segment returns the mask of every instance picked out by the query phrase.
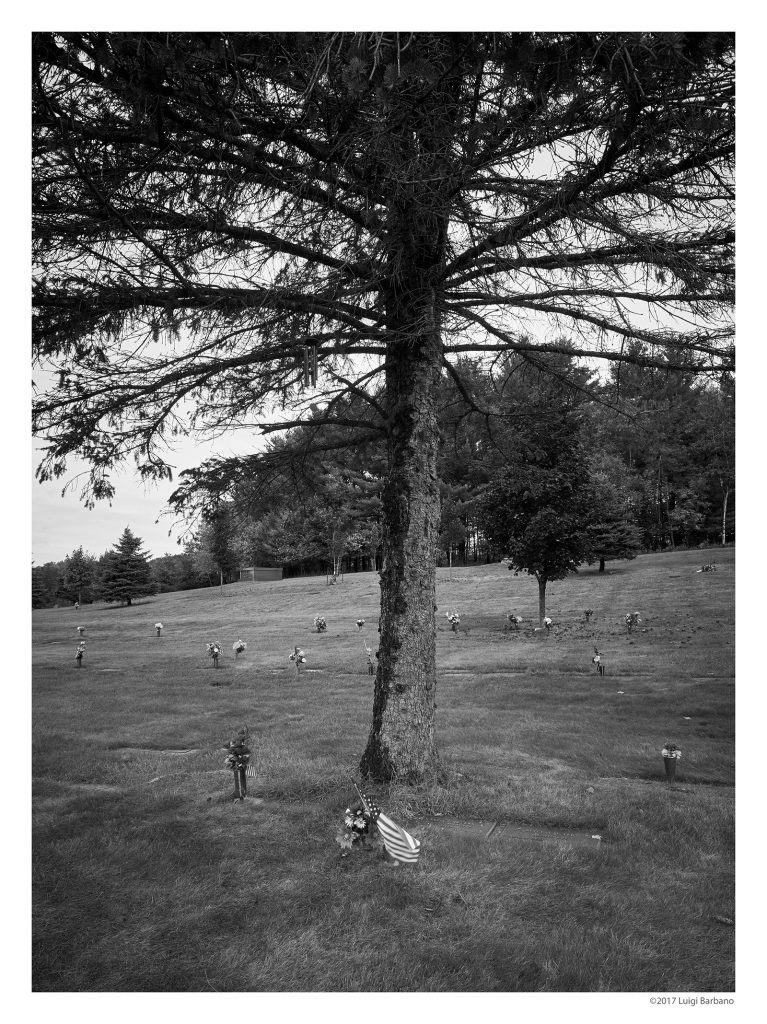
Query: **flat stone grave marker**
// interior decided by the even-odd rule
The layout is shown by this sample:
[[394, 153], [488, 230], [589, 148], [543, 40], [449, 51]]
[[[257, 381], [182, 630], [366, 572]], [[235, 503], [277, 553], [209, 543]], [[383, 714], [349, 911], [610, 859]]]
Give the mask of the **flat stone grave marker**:
[[447, 833], [486, 840], [513, 840], [562, 841], [574, 845], [599, 846], [603, 838], [597, 834], [575, 829], [521, 825], [502, 821], [475, 821], [445, 817], [427, 819], [428, 824]]

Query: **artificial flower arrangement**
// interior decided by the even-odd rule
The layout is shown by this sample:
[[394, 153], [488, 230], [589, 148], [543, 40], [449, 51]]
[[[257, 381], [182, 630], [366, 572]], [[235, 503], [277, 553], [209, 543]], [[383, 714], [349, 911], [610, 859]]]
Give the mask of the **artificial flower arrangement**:
[[590, 619], [593, 614], [593, 610], [591, 609], [585, 609], [583, 614], [584, 614], [585, 620], [587, 623], [591, 620]]
[[665, 743], [661, 753], [664, 758], [681, 759], [682, 754], [681, 749], [675, 743]]
[[324, 617], [318, 615], [314, 619], [314, 625], [318, 633], [324, 632], [327, 628], [326, 621]]
[[223, 748], [228, 751], [227, 755], [224, 762], [224, 766], [233, 771], [245, 771], [250, 763], [251, 755], [250, 748], [245, 744], [248, 736], [248, 731], [246, 727]]
[[246, 795], [246, 772], [250, 764], [251, 752], [247, 744], [247, 740], [249, 732], [247, 725], [229, 742], [225, 748], [228, 752], [223, 765], [234, 772], [235, 792], [234, 799], [243, 799]]
[[638, 611], [633, 613], [627, 613], [625, 616], [625, 620], [629, 633], [631, 633], [633, 629], [640, 621], [640, 615]]
[[547, 632], [550, 632], [553, 627], [553, 620], [549, 617], [544, 617], [543, 621], [543, 625]]
[[604, 674], [604, 666], [601, 660], [601, 654], [598, 649], [596, 645], [594, 645], [594, 655], [592, 658], [592, 662], [596, 667], [599, 674], [602, 675]]
[[336, 835], [336, 841], [341, 848], [341, 857], [347, 857], [353, 849], [366, 848], [372, 849], [376, 845], [381, 845], [378, 835], [377, 830], [371, 830], [371, 823], [361, 803], [345, 810], [343, 823], [338, 829]]
[[221, 653], [221, 649], [219, 643], [217, 642], [207, 644], [207, 654], [213, 659], [214, 667], [218, 668], [218, 659]]
[[706, 573], [707, 572], [711, 572], [716, 571], [717, 568], [715, 563], [708, 563], [710, 564], [705, 564], [699, 569], [695, 571], [699, 573], [702, 572]]
[[85, 651], [85, 642], [81, 641], [78, 646], [76, 653], [76, 660], [79, 668], [81, 665], [82, 661]]
[[524, 620], [519, 616], [513, 613], [508, 613], [506, 617], [509, 624], [515, 629], [519, 629], [519, 624]]
[[361, 618], [360, 618], [356, 620], [356, 623], [358, 630], [361, 630], [365, 623], [365, 619]]
[[368, 675], [375, 675], [375, 663], [373, 659], [373, 655], [372, 648], [368, 645], [366, 641], [363, 641], [367, 660]]
[[79, 635], [79, 636], [83, 636], [86, 629], [82, 626], [77, 626], [77, 631]]
[[163, 628], [163, 623], [159, 622], [154, 623], [154, 627], [156, 631], [156, 635], [159, 637]]
[[293, 653], [289, 656], [289, 660], [295, 663], [296, 673], [297, 675], [299, 672], [299, 666], [306, 663], [306, 659], [303, 651], [297, 646], [296, 646]]
[[235, 654], [235, 661], [241, 653], [245, 651], [247, 647], [246, 643], [239, 639], [233, 644], [233, 650]]
[[460, 616], [455, 610], [446, 612], [446, 617], [450, 623], [452, 631], [457, 632], [458, 628], [460, 624]]

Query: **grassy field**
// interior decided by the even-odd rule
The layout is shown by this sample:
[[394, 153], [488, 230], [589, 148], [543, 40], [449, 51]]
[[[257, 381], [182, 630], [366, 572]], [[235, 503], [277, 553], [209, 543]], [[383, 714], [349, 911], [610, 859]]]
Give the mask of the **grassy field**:
[[[363, 637], [376, 649], [378, 575], [358, 574], [331, 588], [322, 577], [165, 595], [125, 608], [54, 609], [33, 613], [33, 985], [35, 991], [729, 992], [734, 981], [734, 549], [644, 556], [549, 585], [548, 612], [556, 624], [549, 638], [533, 635], [537, 584], [498, 565], [439, 571], [437, 736], [449, 782], [409, 789], [395, 785], [373, 789], [385, 810], [423, 842], [419, 866], [392, 870], [377, 852], [341, 857], [334, 835], [353, 793], [347, 779], [356, 769], [370, 727], [373, 681], [366, 671]], [[232, 802], [232, 774], [222, 769], [225, 743], [240, 724], [249, 724], [260, 780], [250, 782], [247, 801]], [[487, 839], [442, 827], [448, 818], [546, 827], [546, 838]], [[684, 750], [675, 786], [665, 785], [660, 749], [671, 740]], [[287, 657], [297, 643], [306, 651], [308, 665], [297, 680]], [[76, 625], [85, 626], [86, 656], [81, 670], [75, 663]], [[601, 843], [569, 843], [567, 828], [602, 836]], [[216, 671], [204, 646], [217, 638], [224, 650]], [[503, 631], [508, 610], [524, 617], [520, 632]], [[622, 616], [639, 610], [643, 622], [630, 636]], [[600, 678], [590, 661], [597, 643], [607, 671]], [[459, 610], [462, 629], [452, 633], [444, 612]], [[236, 664], [230, 647], [239, 636], [249, 645]], [[316, 613], [327, 618], [327, 634], [312, 631]], [[695, 573], [703, 561], [717, 561], [717, 573]], [[166, 625], [161, 639], [152, 630], [158, 619]]]

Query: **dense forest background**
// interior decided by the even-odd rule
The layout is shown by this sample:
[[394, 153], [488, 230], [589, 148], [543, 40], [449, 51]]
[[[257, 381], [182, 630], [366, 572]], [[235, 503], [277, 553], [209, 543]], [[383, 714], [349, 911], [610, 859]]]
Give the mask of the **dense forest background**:
[[[497, 561], [514, 554], [525, 569], [530, 547], [519, 546], [547, 520], [556, 527], [568, 522], [569, 537], [546, 533], [546, 544], [565, 547], [576, 561], [601, 564], [647, 551], [731, 543], [735, 535], [735, 409], [733, 380], [726, 376], [715, 383], [684, 372], [622, 364], [601, 378], [581, 360], [566, 354], [506, 355], [491, 364], [466, 361], [461, 374], [471, 385], [459, 399], [446, 382], [440, 413], [441, 437], [439, 471], [442, 500], [439, 559], [442, 566]], [[244, 459], [240, 476], [221, 480], [222, 499], [190, 528], [181, 553], [151, 558], [137, 546], [138, 555], [149, 567], [140, 587], [146, 594], [186, 590], [236, 581], [243, 566], [280, 566], [285, 576], [343, 573], [381, 568], [381, 490], [388, 457], [384, 442], [334, 447], [333, 428], [320, 423], [292, 430], [271, 445], [255, 476]], [[122, 599], [115, 583], [120, 545], [98, 557], [86, 552], [84, 543], [62, 561], [32, 567], [32, 605], [38, 609], [64, 603]], [[349, 414], [364, 414], [349, 396]], [[178, 490], [194, 483], [194, 470]]]
[[[575, 357], [548, 354], [503, 357], [489, 367], [477, 361], [462, 368], [473, 389], [458, 400], [446, 384], [441, 405], [440, 483], [442, 502], [438, 564], [452, 566], [507, 558], [516, 533], [544, 514], [560, 525], [566, 516], [578, 541], [577, 560], [601, 563], [646, 552], [734, 542], [735, 526], [734, 475], [734, 386], [730, 377], [715, 383], [678, 372], [622, 365], [601, 380]], [[381, 492], [386, 460], [384, 443], [349, 447], [325, 435], [323, 455], [312, 454], [318, 435], [331, 427], [300, 427], [269, 446], [272, 458], [257, 476], [225, 481], [229, 496], [189, 531], [181, 553], [152, 558], [138, 550], [148, 567], [141, 587], [147, 594], [189, 590], [238, 581], [243, 566], [282, 566], [284, 575], [333, 574], [381, 568]], [[32, 603], [38, 608], [77, 601], [116, 600], [114, 550], [97, 557], [86, 552], [84, 544], [62, 561], [32, 567]]]

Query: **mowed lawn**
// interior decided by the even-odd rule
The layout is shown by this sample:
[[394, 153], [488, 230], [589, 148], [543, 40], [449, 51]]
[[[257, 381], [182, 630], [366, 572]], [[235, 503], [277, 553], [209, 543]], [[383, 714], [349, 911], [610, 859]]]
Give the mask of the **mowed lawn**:
[[[349, 575], [335, 588], [318, 578], [244, 584], [146, 599], [130, 608], [97, 606], [33, 612], [33, 984], [35, 991], [587, 991], [728, 992], [734, 985], [734, 549], [641, 556], [549, 585], [547, 609], [556, 626], [549, 638], [533, 635], [538, 586], [498, 565], [439, 570], [437, 736], [445, 771], [442, 780], [418, 788], [373, 786], [383, 808], [423, 842], [419, 865], [392, 869], [376, 851], [342, 858], [335, 840], [370, 726], [374, 680], [367, 674], [363, 640], [376, 649], [379, 591], [377, 574]], [[228, 737], [247, 723], [260, 779], [249, 781], [249, 799], [234, 803], [232, 774], [222, 769]], [[546, 827], [498, 840], [442, 827], [448, 818]], [[684, 751], [674, 787], [663, 782], [662, 745], [673, 740]], [[297, 643], [306, 652], [307, 665], [297, 680], [288, 656]], [[224, 650], [218, 671], [206, 655], [206, 643], [218, 639]], [[86, 654], [81, 670], [75, 663], [78, 624], [85, 627]], [[508, 610], [524, 617], [519, 633], [503, 630]], [[639, 610], [642, 622], [630, 636], [622, 617]], [[461, 614], [461, 630], [453, 634], [445, 615], [450, 608]], [[607, 671], [600, 678], [591, 662], [596, 643]], [[326, 616], [328, 631], [318, 636], [311, 625], [316, 614]], [[238, 636], [249, 646], [236, 663], [231, 648]], [[570, 843], [570, 828], [602, 842]], [[696, 573], [703, 562], [716, 561], [717, 572]]]

